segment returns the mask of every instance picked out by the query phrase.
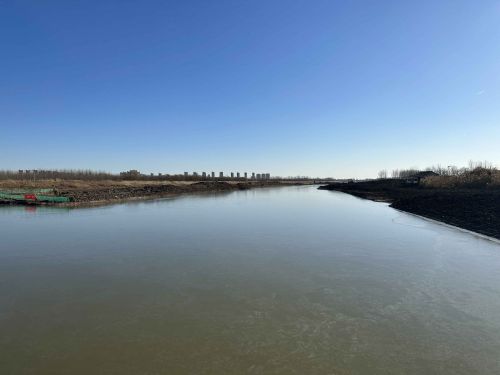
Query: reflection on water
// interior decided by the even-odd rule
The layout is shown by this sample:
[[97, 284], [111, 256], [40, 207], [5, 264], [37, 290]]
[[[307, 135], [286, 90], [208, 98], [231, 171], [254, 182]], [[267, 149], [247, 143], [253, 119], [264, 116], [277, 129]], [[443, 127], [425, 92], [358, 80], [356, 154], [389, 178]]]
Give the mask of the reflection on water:
[[500, 246], [496, 243], [413, 217], [376, 203], [333, 192], [318, 191], [313, 187], [292, 187], [234, 192], [227, 195], [186, 196], [174, 199], [93, 208], [64, 210], [42, 207], [33, 212], [20, 207], [0, 208], [0, 374], [438, 374], [500, 374]]

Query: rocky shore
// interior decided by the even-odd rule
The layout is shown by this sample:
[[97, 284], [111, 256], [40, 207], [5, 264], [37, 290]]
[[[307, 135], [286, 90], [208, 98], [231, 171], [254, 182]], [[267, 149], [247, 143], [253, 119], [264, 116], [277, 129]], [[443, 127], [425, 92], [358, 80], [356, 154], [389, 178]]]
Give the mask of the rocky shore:
[[349, 183], [336, 183], [322, 186], [318, 189], [339, 191], [363, 198], [378, 201], [389, 202], [391, 207], [475, 232], [488, 236], [500, 239], [500, 189], [496, 188], [464, 189], [441, 189], [418, 186], [406, 185], [399, 180], [376, 180], [372, 181]]

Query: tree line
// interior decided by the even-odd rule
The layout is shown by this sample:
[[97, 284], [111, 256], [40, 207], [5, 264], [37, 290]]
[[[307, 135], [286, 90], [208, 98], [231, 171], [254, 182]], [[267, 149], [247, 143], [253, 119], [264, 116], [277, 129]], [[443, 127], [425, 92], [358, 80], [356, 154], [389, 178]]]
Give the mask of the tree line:
[[444, 167], [439, 164], [428, 167], [422, 170], [415, 167], [404, 169], [393, 169], [390, 174], [386, 168], [378, 172], [378, 178], [383, 179], [390, 178], [401, 179], [410, 177], [422, 171], [431, 171], [441, 176], [461, 176], [471, 172], [481, 170], [494, 172], [498, 170], [493, 163], [486, 161], [472, 161], [471, 159], [466, 167], [459, 167], [452, 165]]

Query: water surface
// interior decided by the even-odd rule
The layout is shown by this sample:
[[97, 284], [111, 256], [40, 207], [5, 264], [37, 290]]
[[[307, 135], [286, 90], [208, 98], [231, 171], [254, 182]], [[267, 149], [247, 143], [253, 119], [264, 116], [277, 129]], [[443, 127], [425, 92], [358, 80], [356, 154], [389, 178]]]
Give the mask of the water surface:
[[311, 186], [242, 191], [216, 195], [186, 196], [174, 199], [83, 209], [0, 207], [0, 374], [404, 374], [500, 374], [500, 244], [390, 209], [387, 205], [359, 199], [338, 192], [320, 191]]

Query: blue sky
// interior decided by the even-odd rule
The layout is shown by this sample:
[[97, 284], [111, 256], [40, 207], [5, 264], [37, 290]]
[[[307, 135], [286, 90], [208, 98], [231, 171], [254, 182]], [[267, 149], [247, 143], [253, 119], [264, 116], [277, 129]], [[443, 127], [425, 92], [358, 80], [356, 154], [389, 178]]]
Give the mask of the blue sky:
[[132, 167], [145, 172], [220, 171], [267, 171], [273, 174], [348, 177], [374, 177], [379, 170], [436, 164], [465, 165], [469, 159], [500, 163], [500, 0], [384, 1], [296, 0], [232, 1], [56, 1], [0, 0], [0, 169], [65, 168], [86, 168], [118, 172]]

